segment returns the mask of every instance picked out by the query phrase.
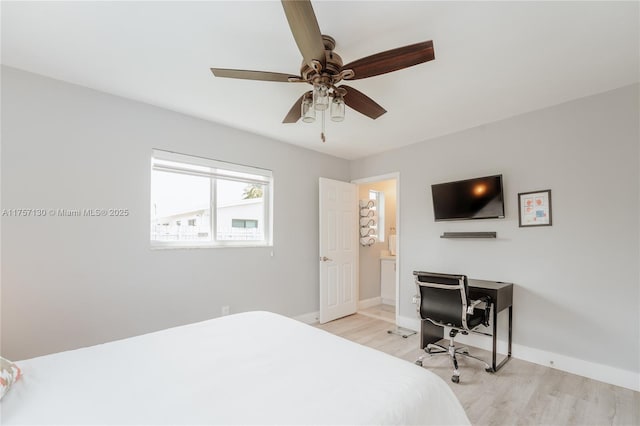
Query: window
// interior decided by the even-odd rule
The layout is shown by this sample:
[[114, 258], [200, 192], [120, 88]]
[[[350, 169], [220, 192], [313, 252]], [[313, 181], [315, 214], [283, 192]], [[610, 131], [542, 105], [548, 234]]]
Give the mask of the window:
[[378, 218], [377, 226], [373, 226], [376, 230], [377, 238], [379, 242], [384, 242], [385, 236], [385, 212], [384, 197], [384, 193], [380, 191], [369, 190], [369, 199], [376, 201], [376, 207], [375, 207]]
[[272, 172], [268, 170], [162, 151], [154, 150], [152, 160], [151, 183], [151, 244], [155, 247], [199, 247], [222, 246], [271, 246], [272, 210]]
[[256, 220], [236, 219], [232, 219], [232, 227], [235, 228], [257, 228], [258, 221]]

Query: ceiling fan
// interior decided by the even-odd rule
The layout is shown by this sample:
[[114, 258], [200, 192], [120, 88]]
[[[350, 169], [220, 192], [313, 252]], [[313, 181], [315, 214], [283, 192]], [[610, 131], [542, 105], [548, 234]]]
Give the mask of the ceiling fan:
[[301, 118], [306, 122], [315, 122], [315, 111], [322, 111], [323, 125], [321, 137], [325, 142], [324, 127], [324, 111], [329, 109], [332, 121], [340, 121], [344, 120], [345, 104], [373, 120], [388, 112], [369, 97], [352, 87], [342, 84], [338, 86], [343, 80], [354, 80], [367, 78], [414, 66], [434, 59], [433, 41], [426, 41], [378, 53], [343, 65], [342, 58], [334, 52], [335, 41], [332, 37], [321, 34], [310, 0], [281, 0], [293, 36], [303, 57], [303, 61], [299, 75], [260, 71], [214, 68], [210, 68], [215, 77], [219, 77], [266, 81], [300, 83], [307, 83], [313, 85], [313, 90], [306, 92], [297, 100], [284, 118], [283, 123], [295, 123]]

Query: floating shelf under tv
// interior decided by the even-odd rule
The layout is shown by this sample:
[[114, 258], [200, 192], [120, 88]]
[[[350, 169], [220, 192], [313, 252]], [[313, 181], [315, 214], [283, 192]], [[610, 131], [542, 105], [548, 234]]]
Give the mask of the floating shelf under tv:
[[444, 232], [439, 238], [497, 238], [497, 232]]

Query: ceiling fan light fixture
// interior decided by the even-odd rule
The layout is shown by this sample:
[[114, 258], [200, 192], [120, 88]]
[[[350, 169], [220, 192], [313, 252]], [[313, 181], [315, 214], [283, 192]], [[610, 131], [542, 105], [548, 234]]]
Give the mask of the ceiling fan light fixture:
[[345, 105], [344, 100], [341, 95], [335, 94], [331, 101], [330, 116], [332, 121], [336, 122], [340, 122], [344, 120], [345, 116]]
[[304, 96], [301, 105], [301, 114], [303, 122], [308, 123], [314, 123], [316, 114], [313, 104], [313, 98], [310, 92]]
[[333, 122], [342, 122], [345, 117], [346, 105], [373, 120], [388, 112], [366, 95], [354, 88], [345, 85], [335, 86], [345, 80], [357, 80], [382, 75], [418, 65], [435, 59], [433, 41], [425, 41], [381, 52], [344, 64], [341, 57], [334, 50], [336, 43], [333, 37], [322, 34], [310, 0], [282, 0], [282, 5], [293, 37], [303, 58], [299, 75], [295, 75], [275, 72], [220, 68], [210, 68], [214, 76], [228, 78], [288, 83], [308, 83], [314, 88], [296, 100], [282, 122], [290, 124], [301, 120], [308, 123], [315, 122], [317, 111], [321, 113], [319, 119], [322, 125], [321, 140], [325, 143], [325, 110]]
[[315, 84], [313, 92], [313, 103], [316, 111], [322, 111], [326, 110], [329, 106], [330, 99], [329, 94], [329, 90], [327, 86], [323, 84]]

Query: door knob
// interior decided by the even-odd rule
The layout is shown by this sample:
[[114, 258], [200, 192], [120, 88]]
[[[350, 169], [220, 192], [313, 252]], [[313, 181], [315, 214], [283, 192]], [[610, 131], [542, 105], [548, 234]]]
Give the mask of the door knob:
[[320, 257], [320, 260], [324, 262], [331, 261], [333, 260], [325, 256], [321, 256], [323, 257]]

